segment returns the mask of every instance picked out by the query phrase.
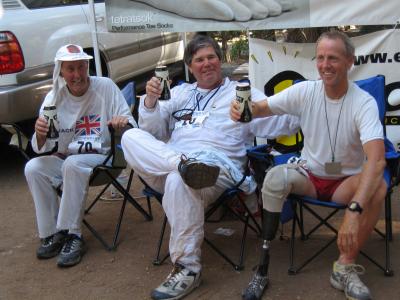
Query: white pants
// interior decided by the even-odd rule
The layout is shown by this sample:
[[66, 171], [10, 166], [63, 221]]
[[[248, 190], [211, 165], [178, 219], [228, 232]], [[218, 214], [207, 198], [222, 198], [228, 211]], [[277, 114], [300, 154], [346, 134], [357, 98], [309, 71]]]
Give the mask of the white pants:
[[159, 192], [164, 194], [162, 204], [171, 228], [171, 233], [169, 245], [170, 256], [173, 263], [178, 262], [190, 270], [197, 273], [201, 270], [201, 265], [200, 261], [201, 253], [201, 246], [204, 235], [204, 207], [211, 201], [215, 200], [227, 187], [222, 184], [221, 176], [225, 176], [222, 171], [215, 186], [198, 190], [192, 189], [184, 183], [177, 169], [180, 159], [181, 154], [171, 149], [170, 145], [158, 140], [149, 133], [137, 128], [133, 128], [126, 132], [122, 138], [122, 146], [127, 162], [152, 188]]
[[[81, 233], [81, 223], [83, 216], [85, 200], [87, 195], [89, 179], [92, 173], [93, 167], [102, 163], [106, 156], [101, 154], [82, 154], [69, 156], [64, 160], [54, 155], [37, 157], [30, 160], [25, 167], [25, 174], [35, 205], [39, 235], [40, 239], [51, 235], [60, 230], [68, 230], [72, 233]], [[61, 183], [63, 186], [63, 191], [61, 199], [59, 204], [56, 189]]]

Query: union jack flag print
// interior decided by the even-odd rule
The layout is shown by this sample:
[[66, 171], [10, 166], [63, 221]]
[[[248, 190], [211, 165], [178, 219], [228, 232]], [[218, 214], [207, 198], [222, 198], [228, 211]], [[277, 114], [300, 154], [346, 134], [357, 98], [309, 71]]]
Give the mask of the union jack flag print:
[[81, 136], [96, 135], [100, 136], [100, 122], [101, 118], [100, 115], [87, 115], [89, 116], [84, 116], [79, 120], [76, 123], [75, 131], [75, 135]]

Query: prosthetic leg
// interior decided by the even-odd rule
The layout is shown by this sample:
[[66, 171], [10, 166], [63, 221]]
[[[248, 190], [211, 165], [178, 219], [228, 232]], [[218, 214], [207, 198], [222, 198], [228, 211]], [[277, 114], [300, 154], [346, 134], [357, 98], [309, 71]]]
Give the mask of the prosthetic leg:
[[262, 249], [261, 254], [260, 261], [257, 272], [262, 276], [267, 276], [268, 274], [269, 258], [269, 254], [270, 242], [275, 238], [278, 228], [280, 220], [280, 212], [270, 212], [264, 209], [262, 211], [262, 226], [263, 234], [262, 232], [263, 240]]
[[258, 264], [257, 270], [249, 284], [242, 294], [242, 298], [245, 300], [257, 300], [261, 299], [263, 293], [269, 282], [268, 273], [269, 262], [270, 258], [269, 253], [270, 243], [275, 237], [278, 229], [280, 218], [280, 212], [270, 212], [264, 209], [262, 211], [262, 217], [263, 241], [262, 248], [259, 265]]
[[262, 218], [263, 242], [260, 260], [257, 270], [249, 284], [242, 294], [243, 299], [248, 300], [257, 300], [261, 299], [263, 293], [269, 282], [268, 274], [270, 242], [275, 238], [279, 225], [281, 212], [284, 201], [290, 192], [295, 192], [301, 194], [306, 192], [305, 188], [309, 180], [304, 173], [300, 171], [298, 166], [293, 164], [286, 164], [273, 167], [267, 174], [262, 189], [263, 203]]

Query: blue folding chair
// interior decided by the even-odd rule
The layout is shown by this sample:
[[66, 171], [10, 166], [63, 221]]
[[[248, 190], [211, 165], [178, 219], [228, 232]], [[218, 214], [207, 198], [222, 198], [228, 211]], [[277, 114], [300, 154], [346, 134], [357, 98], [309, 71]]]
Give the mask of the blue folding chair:
[[[290, 249], [290, 261], [289, 274], [296, 274], [332, 244], [336, 241], [338, 232], [336, 228], [328, 222], [338, 211], [345, 210], [348, 206], [332, 202], [328, 202], [308, 197], [290, 194], [288, 200], [291, 204], [294, 215], [292, 226]], [[363, 251], [360, 252], [362, 255], [383, 271], [386, 276], [393, 276], [390, 260], [389, 242], [392, 238], [391, 198], [393, 188], [398, 182], [398, 167], [400, 154], [394, 151], [394, 148], [390, 141], [386, 139], [386, 133], [384, 121], [385, 111], [385, 78], [381, 75], [362, 80], [356, 81], [356, 84], [371, 94], [376, 99], [379, 110], [380, 119], [384, 128], [385, 140], [385, 150], [387, 165], [384, 173], [384, 177], [388, 186], [385, 201], [385, 234], [377, 229], [374, 230], [385, 239], [385, 249], [384, 264], [380, 263]], [[323, 246], [311, 255], [296, 267], [294, 264], [294, 253], [296, 225], [299, 226], [302, 240], [306, 240], [316, 231], [322, 226], [330, 229], [336, 235]], [[305, 209], [320, 222], [309, 230], [305, 232], [303, 211]], [[327, 216], [323, 217], [313, 208], [317, 206], [331, 209], [331, 211]]]
[[[281, 216], [281, 222], [284, 223], [292, 219], [292, 226], [290, 242], [290, 264], [288, 272], [292, 275], [296, 274], [318, 256], [333, 243], [336, 241], [338, 232], [336, 228], [328, 221], [338, 212], [347, 208], [347, 206], [338, 203], [322, 201], [308, 197], [291, 194], [288, 198], [284, 205]], [[386, 276], [392, 276], [393, 272], [390, 261], [389, 242], [392, 238], [391, 196], [393, 189], [399, 182], [399, 164], [400, 154], [396, 152], [392, 144], [386, 137], [386, 133], [384, 121], [385, 111], [385, 78], [381, 74], [364, 80], [356, 81], [359, 86], [371, 94], [376, 100], [378, 105], [380, 118], [384, 128], [385, 140], [385, 153], [387, 164], [384, 175], [384, 177], [388, 185], [387, 193], [385, 201], [385, 234], [375, 228], [375, 231], [385, 239], [385, 256], [383, 265], [378, 262], [363, 251], [360, 253], [379, 268], [383, 270]], [[295, 235], [297, 226], [300, 228], [301, 240], [305, 240], [309, 239], [311, 235], [324, 225], [336, 235], [296, 267], [294, 263]], [[300, 154], [298, 153], [290, 153], [278, 156], [271, 156], [269, 146], [263, 145], [250, 149], [250, 155], [254, 155], [261, 161], [272, 160], [274, 165], [286, 163], [289, 157]], [[306, 232], [304, 224], [304, 210], [308, 212], [318, 220], [317, 224]], [[329, 215], [324, 216], [320, 215], [321, 210], [316, 211], [315, 207], [321, 207], [330, 209]]]

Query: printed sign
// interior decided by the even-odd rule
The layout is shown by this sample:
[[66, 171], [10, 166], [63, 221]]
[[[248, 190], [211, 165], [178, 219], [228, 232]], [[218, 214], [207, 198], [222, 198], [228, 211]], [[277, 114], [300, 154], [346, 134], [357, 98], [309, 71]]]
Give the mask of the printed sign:
[[[385, 76], [386, 83], [387, 109], [386, 117], [387, 131], [388, 138], [392, 141], [395, 146], [397, 151], [400, 151], [400, 74], [398, 70], [400, 66], [400, 29], [380, 31], [358, 37], [352, 38], [356, 48], [354, 65], [350, 71], [349, 76], [351, 80], [360, 80], [380, 74]], [[315, 55], [315, 44], [309, 43], [279, 43], [257, 39], [250, 39], [249, 44], [250, 49], [249, 70], [249, 75], [252, 85], [256, 87], [270, 95], [283, 89], [288, 86], [292, 85], [295, 80], [312, 79], [318, 79], [319, 76], [316, 68]]]
[[250, 6], [248, 0], [120, 0], [116, 1], [106, 0], [106, 11], [108, 30], [115, 32], [161, 32], [165, 31], [174, 32], [211, 31], [258, 29], [298, 28], [307, 27], [322, 27], [354, 24], [359, 25], [395, 24], [400, 18], [398, 6], [398, 0], [387, 0], [383, 1], [369, 0], [356, 1], [340, 0], [296, 0], [290, 1], [268, 0], [252, 0]]

